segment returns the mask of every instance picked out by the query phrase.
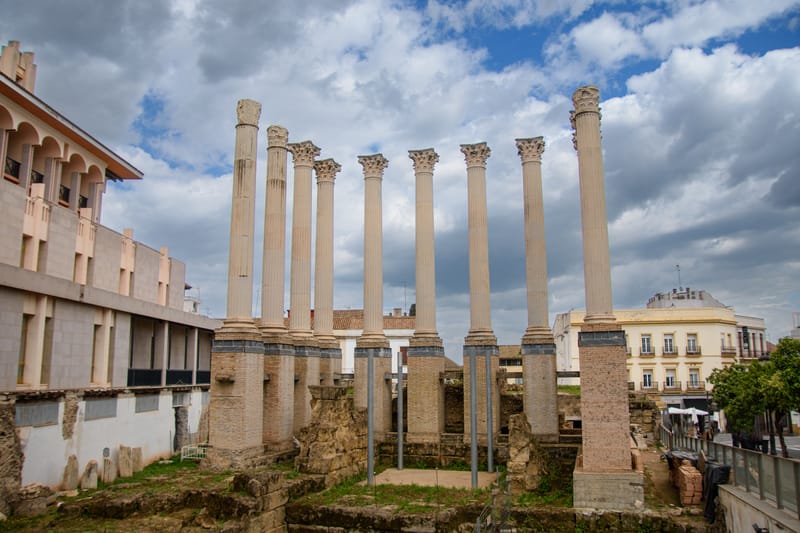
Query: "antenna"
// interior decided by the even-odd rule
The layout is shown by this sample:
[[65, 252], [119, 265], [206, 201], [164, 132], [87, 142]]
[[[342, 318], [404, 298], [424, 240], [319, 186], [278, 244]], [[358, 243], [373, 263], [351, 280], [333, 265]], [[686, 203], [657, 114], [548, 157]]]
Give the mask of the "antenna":
[[680, 270], [680, 266], [681, 265], [677, 264], [675, 266], [677, 273], [678, 280], [678, 284], [679, 290], [682, 290], [681, 279]]

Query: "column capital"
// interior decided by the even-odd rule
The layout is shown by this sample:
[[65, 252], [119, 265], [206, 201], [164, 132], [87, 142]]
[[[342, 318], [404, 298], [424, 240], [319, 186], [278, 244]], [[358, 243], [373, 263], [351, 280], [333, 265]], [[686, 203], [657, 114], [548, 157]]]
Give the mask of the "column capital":
[[427, 149], [415, 150], [409, 150], [409, 157], [413, 162], [415, 172], [432, 172], [435, 165], [439, 160], [439, 156], [432, 147]]
[[598, 88], [592, 85], [589, 85], [578, 88], [573, 94], [572, 98], [576, 115], [585, 112], [599, 112], [599, 103], [600, 93]]
[[320, 148], [314, 145], [312, 141], [309, 140], [297, 143], [288, 143], [288, 150], [293, 154], [293, 161], [295, 165], [304, 165], [311, 166], [314, 162], [314, 158], [320, 154]]
[[261, 104], [256, 101], [248, 99], [240, 99], [237, 104], [237, 118], [238, 122], [237, 125], [243, 125], [258, 126], [258, 122], [260, 118], [261, 108]]
[[522, 163], [531, 162], [541, 162], [541, 156], [545, 149], [545, 143], [542, 136], [531, 138], [522, 138], [516, 139], [516, 145], [518, 149], [518, 154], [521, 158]]
[[491, 151], [486, 142], [480, 142], [482, 143], [468, 144], [461, 144], [460, 147], [461, 152], [465, 155], [465, 160], [468, 168], [476, 166], [485, 167], [487, 158], [490, 157]]
[[288, 130], [282, 126], [276, 125], [270, 125], [267, 130], [268, 144], [268, 148], [275, 147], [286, 148], [288, 140]]
[[313, 162], [317, 177], [317, 183], [325, 182], [329, 182], [333, 183], [335, 179], [335, 175], [341, 170], [341, 166], [333, 158]]
[[384, 169], [388, 167], [388, 160], [380, 153], [376, 154], [358, 156], [358, 162], [362, 165], [365, 178], [373, 177], [382, 178]]

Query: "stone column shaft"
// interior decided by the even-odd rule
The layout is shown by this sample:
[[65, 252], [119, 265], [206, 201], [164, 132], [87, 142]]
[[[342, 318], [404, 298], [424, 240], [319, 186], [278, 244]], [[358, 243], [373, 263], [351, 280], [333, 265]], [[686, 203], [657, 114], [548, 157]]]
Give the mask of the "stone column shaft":
[[490, 344], [496, 344], [491, 325], [490, 283], [488, 251], [488, 232], [486, 196], [486, 161], [491, 152], [485, 142], [476, 144], [460, 145], [466, 159], [468, 179], [468, 206], [469, 252], [470, 302], [470, 329], [468, 337], [485, 337], [493, 339]]
[[600, 126], [599, 93], [596, 87], [588, 86], [577, 90], [573, 96], [575, 108], [570, 117], [575, 130], [574, 145], [578, 153], [582, 222], [586, 309], [585, 322], [613, 322], [609, 249]]
[[335, 175], [341, 170], [341, 166], [332, 159], [326, 159], [315, 163], [314, 167], [317, 175], [317, 212], [316, 231], [314, 309], [314, 335], [319, 345], [320, 359], [319, 376], [322, 384], [328, 386], [334, 385], [334, 374], [341, 374], [341, 350], [333, 332], [333, 283], [334, 223], [334, 187]]
[[[233, 194], [231, 214], [230, 246], [228, 275], [227, 320], [248, 324], [252, 323], [252, 313], [254, 230], [256, 149], [258, 126], [261, 108], [260, 104], [251, 100], [240, 100], [237, 107], [238, 123], [236, 127], [235, 152], [233, 180]], [[80, 192], [72, 190], [70, 195], [76, 195]]]
[[362, 339], [385, 339], [383, 328], [383, 280], [382, 257], [382, 177], [384, 169], [388, 166], [388, 161], [380, 154], [366, 156], [359, 156], [359, 163], [364, 167], [365, 189], [364, 248], [364, 323]]
[[286, 184], [288, 131], [281, 126], [273, 125], [267, 129], [268, 138], [266, 191], [262, 272], [261, 324], [262, 332], [266, 334], [282, 334], [286, 332], [284, 321], [285, 248], [286, 218]]
[[321, 151], [310, 141], [289, 144], [294, 161], [294, 184], [293, 207], [291, 262], [289, 333], [294, 336], [311, 336], [310, 317], [311, 250], [312, 206], [312, 170], [315, 158]]
[[433, 187], [432, 181], [433, 168], [439, 157], [433, 149], [410, 151], [409, 156], [414, 162], [416, 185], [416, 214], [415, 218], [416, 254], [416, 327], [415, 336], [437, 336], [436, 319], [435, 258], [434, 228]]

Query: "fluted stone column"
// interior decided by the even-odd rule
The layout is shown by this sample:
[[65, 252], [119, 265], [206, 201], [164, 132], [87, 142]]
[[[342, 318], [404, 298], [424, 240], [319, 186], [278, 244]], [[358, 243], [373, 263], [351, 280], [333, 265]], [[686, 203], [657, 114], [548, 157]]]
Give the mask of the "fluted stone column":
[[334, 213], [334, 182], [336, 174], [341, 170], [341, 166], [332, 159], [326, 159], [314, 163], [317, 179], [317, 201], [315, 278], [314, 309], [314, 335], [319, 345], [320, 357], [320, 378], [323, 385], [329, 386], [334, 385], [334, 374], [340, 374], [342, 353], [338, 342], [333, 333], [333, 265]]
[[268, 128], [266, 189], [262, 275], [261, 321], [260, 326], [265, 352], [264, 362], [263, 441], [271, 451], [291, 448], [294, 431], [294, 379], [295, 369], [294, 350], [284, 322], [285, 260], [287, 151], [288, 131], [284, 127], [273, 125]]
[[546, 251], [544, 221], [541, 164], [541, 157], [546, 145], [542, 137], [515, 140], [522, 163], [525, 237], [528, 324], [521, 343], [524, 391], [523, 398], [524, 411], [532, 430], [532, 434], [541, 442], [557, 442], [559, 433], [557, 399], [556, 349], [551, 329], [549, 328]]
[[391, 428], [391, 388], [384, 378], [385, 374], [391, 371], [391, 350], [383, 329], [383, 279], [382, 256], [382, 178], [389, 161], [380, 154], [357, 157], [363, 168], [365, 188], [364, 210], [364, 317], [363, 332], [356, 342], [354, 357], [354, 403], [356, 408], [367, 408], [368, 358], [371, 354], [374, 362], [373, 373], [374, 424], [376, 439], [380, 441], [383, 434]]
[[634, 509], [637, 501], [643, 501], [643, 474], [631, 469], [625, 335], [614, 319], [612, 308], [609, 254], [600, 127], [599, 90], [594, 85], [578, 88], [573, 95], [574, 110], [571, 114], [571, 121], [575, 130], [574, 144], [578, 154], [582, 220], [586, 301], [586, 318], [578, 338], [581, 376], [581, 398], [583, 454], [582, 467], [576, 468], [573, 475], [574, 507], [590, 507], [604, 509]]
[[[470, 283], [470, 329], [465, 339], [463, 355], [464, 365], [464, 401], [465, 409], [464, 418], [465, 440], [470, 441], [471, 424], [469, 408], [472, 392], [468, 378], [472, 362], [471, 355], [475, 357], [476, 371], [477, 429], [478, 439], [481, 444], [487, 444], [489, 410], [492, 422], [492, 438], [497, 431], [499, 419], [499, 393], [496, 380], [496, 375], [499, 364], [499, 352], [496, 339], [491, 326], [490, 284], [488, 249], [488, 235], [486, 191], [486, 161], [492, 152], [486, 143], [460, 145], [465, 158], [467, 168], [468, 190], [469, 273]], [[491, 409], [487, 409], [487, 391], [486, 358], [490, 359], [490, 377], [492, 404]]]
[[444, 398], [440, 375], [444, 370], [444, 350], [436, 326], [435, 253], [434, 238], [433, 169], [440, 156], [432, 149], [408, 151], [413, 162], [416, 181], [416, 212], [415, 223], [416, 245], [416, 303], [415, 332], [410, 341], [408, 352], [408, 382], [407, 386], [408, 410], [408, 442], [439, 442], [441, 434], [444, 430]]
[[310, 408], [311, 396], [308, 386], [319, 386], [319, 349], [312, 335], [310, 309], [312, 206], [312, 171], [315, 157], [319, 155], [320, 149], [310, 141], [289, 144], [289, 151], [293, 154], [294, 168], [294, 185], [292, 231], [289, 331], [294, 346], [295, 358], [295, 392], [294, 429], [296, 433], [310, 422]]
[[221, 328], [216, 331], [212, 347], [209, 435], [210, 447], [207, 461], [221, 468], [243, 468], [255, 463], [263, 452], [262, 439], [263, 379], [263, 342], [252, 318], [252, 287], [256, 154], [257, 131], [261, 105], [253, 100], [239, 100], [237, 108], [238, 121], [236, 130], [228, 285], [227, 316]]

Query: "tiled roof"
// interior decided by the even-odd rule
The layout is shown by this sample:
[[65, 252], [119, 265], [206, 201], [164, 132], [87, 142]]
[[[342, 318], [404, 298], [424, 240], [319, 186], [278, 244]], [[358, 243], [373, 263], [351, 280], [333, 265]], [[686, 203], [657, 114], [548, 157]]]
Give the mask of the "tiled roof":
[[[363, 330], [363, 317], [364, 313], [363, 309], [349, 309], [345, 310], [333, 310], [333, 330]], [[411, 330], [415, 329], [415, 316], [383, 316], [384, 330], [398, 330], [402, 329]], [[287, 317], [284, 322], [288, 328], [289, 322]], [[313, 310], [312, 312], [311, 326], [313, 329]]]

